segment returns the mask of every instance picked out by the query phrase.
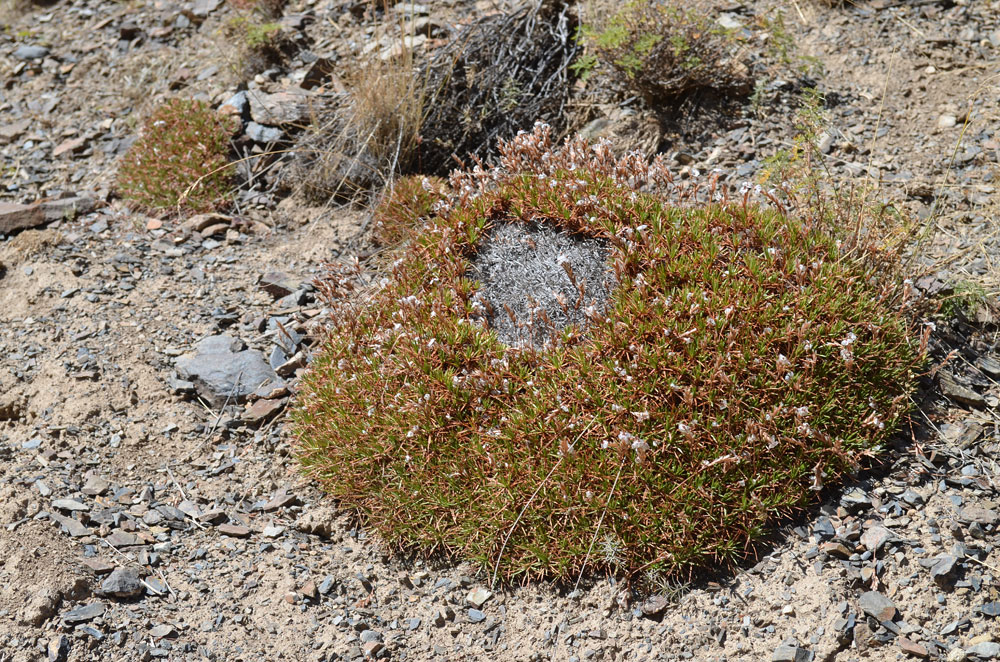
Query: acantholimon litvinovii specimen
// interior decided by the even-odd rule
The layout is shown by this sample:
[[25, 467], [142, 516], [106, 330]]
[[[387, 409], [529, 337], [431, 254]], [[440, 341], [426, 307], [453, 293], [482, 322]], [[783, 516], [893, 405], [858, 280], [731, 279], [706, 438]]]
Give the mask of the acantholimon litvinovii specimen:
[[[616, 160], [606, 146], [574, 141], [555, 148], [545, 126], [502, 145], [499, 167], [453, 175], [449, 184], [420, 195], [410, 181], [397, 196], [382, 206], [382, 227], [400, 241], [384, 279], [366, 295], [334, 300], [329, 334], [303, 385], [295, 414], [301, 462], [345, 508], [357, 512], [393, 547], [468, 559], [507, 580], [574, 578], [586, 568], [624, 573], [654, 570], [672, 574], [735, 558], [777, 518], [808, 504], [818, 476], [831, 483], [881, 446], [904, 413], [927, 338], [916, 338], [901, 288], [875, 249], [835, 228], [836, 219], [822, 213], [788, 213], [778, 206], [675, 183], [660, 160], [651, 165], [634, 156]], [[530, 238], [538, 228], [590, 246], [608, 273], [581, 287], [561, 264], [539, 280], [554, 287], [550, 306], [590, 308], [549, 334], [500, 337], [498, 320], [512, 318], [494, 283], [484, 283], [480, 257], [499, 233]], [[406, 218], [406, 209], [421, 209], [423, 218]], [[553, 284], [561, 271], [565, 289]]]

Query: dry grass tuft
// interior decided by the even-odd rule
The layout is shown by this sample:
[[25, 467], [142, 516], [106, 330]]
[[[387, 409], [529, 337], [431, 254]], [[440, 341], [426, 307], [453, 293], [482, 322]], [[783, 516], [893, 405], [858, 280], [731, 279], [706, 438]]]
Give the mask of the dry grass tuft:
[[320, 107], [313, 121], [313, 127], [299, 140], [295, 156], [283, 178], [286, 186], [295, 189], [307, 199], [323, 204], [338, 200], [361, 197], [385, 187], [398, 172], [410, 170], [415, 157], [426, 94], [420, 80], [414, 77], [411, 54], [406, 50], [400, 57], [385, 61], [373, 59], [351, 79], [351, 92], [329, 96], [325, 107]]
[[[543, 576], [573, 579], [590, 569], [676, 578], [695, 567], [737, 559], [774, 519], [806, 505], [813, 490], [855, 468], [862, 457], [878, 451], [905, 411], [927, 340], [911, 323], [909, 292], [893, 270], [895, 256], [876, 244], [867, 215], [856, 225], [852, 212], [809, 197], [782, 203], [770, 194], [750, 190], [731, 197], [708, 182], [678, 184], [659, 160], [650, 164], [635, 155], [616, 160], [606, 146], [575, 141], [555, 148], [549, 128], [541, 126], [501, 146], [498, 168], [453, 174], [442, 196], [382, 282], [364, 298], [340, 298], [353, 282], [342, 272], [323, 286], [334, 311], [324, 348], [304, 382], [295, 415], [302, 462], [345, 507], [361, 513], [393, 546], [467, 558], [509, 581]], [[586, 310], [587, 325], [569, 325], [544, 348], [506, 346], [499, 340], [491, 320], [505, 311], [484, 307], [474, 269], [478, 254], [495, 228], [513, 224], [537, 225], [607, 243], [615, 286], [605, 306]], [[427, 209], [411, 186], [399, 208]], [[556, 259], [572, 286], [576, 269]], [[588, 306], [583, 290], [567, 307]]]

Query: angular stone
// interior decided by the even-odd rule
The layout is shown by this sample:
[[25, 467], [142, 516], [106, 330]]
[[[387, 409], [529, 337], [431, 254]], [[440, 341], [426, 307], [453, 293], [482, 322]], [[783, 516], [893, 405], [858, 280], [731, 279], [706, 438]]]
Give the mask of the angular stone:
[[221, 407], [228, 401], [232, 403], [241, 403], [262, 384], [279, 381], [278, 377], [259, 352], [251, 350], [241, 350], [242, 343], [231, 336], [220, 335], [206, 338], [197, 344], [195, 352], [178, 358], [175, 363], [180, 378], [193, 382], [198, 391], [212, 406]]
[[852, 553], [843, 543], [833, 541], [824, 543], [820, 547], [820, 551], [824, 552], [832, 556], [843, 559], [846, 559], [850, 557]]
[[255, 142], [263, 144], [267, 144], [280, 141], [284, 133], [276, 127], [266, 126], [253, 121], [247, 123], [245, 130], [245, 135]]
[[284, 490], [279, 490], [271, 499], [259, 508], [264, 512], [272, 512], [284, 507], [290, 506], [298, 502], [298, 498], [296, 495], [289, 493]]
[[176, 636], [177, 632], [175, 628], [168, 624], [161, 624], [150, 629], [149, 633], [151, 637], [158, 639]]
[[811, 662], [814, 656], [813, 652], [799, 646], [798, 641], [792, 637], [782, 642], [774, 651], [771, 658], [771, 662]]
[[995, 618], [1000, 616], [1000, 601], [993, 601], [984, 604], [979, 607], [980, 613], [989, 618]]
[[65, 635], [57, 635], [48, 641], [46, 649], [48, 662], [60, 662], [65, 659], [69, 648], [69, 641]]
[[266, 292], [276, 299], [287, 296], [298, 289], [298, 283], [292, 279], [289, 275], [279, 272], [268, 272], [262, 276], [258, 285], [260, 289]]
[[77, 520], [71, 517], [67, 517], [54, 513], [49, 513], [49, 519], [56, 522], [72, 537], [80, 537], [92, 534], [92, 530], [87, 527]]
[[57, 158], [67, 153], [76, 153], [82, 151], [86, 146], [88, 140], [87, 137], [79, 137], [77, 138], [67, 140], [61, 143], [53, 150], [52, 155], [53, 157]]
[[103, 602], [97, 601], [71, 610], [63, 613], [61, 617], [64, 623], [71, 625], [79, 623], [87, 622], [104, 614], [106, 610], [106, 606]]
[[92, 476], [87, 481], [81, 490], [85, 494], [89, 496], [97, 496], [105, 494], [110, 486], [109, 482], [105, 479], [98, 476]]
[[228, 516], [224, 510], [220, 509], [210, 509], [212, 510], [205, 511], [198, 515], [197, 519], [201, 522], [216, 525], [222, 524], [228, 521]]
[[250, 105], [250, 113], [253, 121], [261, 125], [276, 126], [295, 124], [305, 119], [308, 110], [307, 103], [308, 94], [304, 91], [287, 90], [271, 94], [266, 94], [259, 91], [247, 91]]
[[114, 570], [114, 566], [103, 559], [96, 557], [91, 558], [84, 558], [80, 561], [91, 570], [98, 575], [110, 573]]
[[862, 594], [859, 598], [858, 603], [863, 612], [880, 622], [894, 620], [898, 613], [897, 608], [891, 600], [882, 594], [876, 591], [869, 591]]
[[473, 590], [467, 595], [466, 599], [469, 604], [478, 609], [482, 607], [493, 595], [493, 593], [482, 587], [480, 587]]
[[969, 388], [957, 382], [954, 377], [945, 371], [939, 372], [939, 382], [942, 394], [958, 404], [962, 404], [974, 408], [981, 409], [986, 406], [986, 402], [983, 396]]
[[926, 658], [930, 655], [928, 649], [922, 645], [914, 642], [905, 637], [898, 637], [897, 642], [901, 650], [908, 655], [920, 658]]
[[106, 538], [107, 542], [111, 545], [116, 548], [140, 545], [144, 543], [134, 534], [119, 530], [115, 530]]
[[31, 127], [31, 122], [28, 118], [7, 124], [0, 125], [0, 142], [5, 143], [9, 142], [26, 132]]
[[104, 594], [109, 596], [121, 598], [131, 598], [140, 595], [144, 592], [144, 587], [140, 581], [138, 572], [132, 568], [117, 568], [102, 582], [101, 589]]
[[248, 527], [231, 524], [224, 524], [217, 527], [219, 532], [228, 536], [242, 538], [250, 537], [251, 531]]
[[87, 505], [73, 499], [57, 499], [52, 501], [52, 507], [66, 511], [89, 511], [90, 507]]
[[1000, 643], [996, 643], [991, 641], [987, 641], [978, 643], [965, 649], [965, 652], [970, 655], [974, 655], [983, 659], [989, 659], [1000, 658]]
[[282, 399], [272, 400], [261, 399], [256, 401], [245, 410], [241, 417], [247, 423], [251, 425], [259, 425], [268, 421], [284, 408], [286, 400]]
[[49, 50], [47, 47], [35, 45], [23, 45], [14, 50], [13, 54], [15, 58], [22, 60], [35, 60], [44, 58], [49, 54]]
[[936, 562], [931, 568], [931, 576], [936, 581], [943, 581], [952, 573], [958, 560], [954, 555], [944, 554], [936, 558]]
[[969, 506], [960, 509], [958, 515], [960, 520], [971, 523], [977, 523], [981, 525], [989, 525], [996, 524], [999, 518], [997, 512], [982, 507], [974, 506]]
[[876, 553], [888, 542], [894, 539], [895, 535], [891, 531], [885, 527], [880, 525], [875, 525], [868, 528], [860, 537], [860, 542], [866, 549]]
[[19, 230], [36, 227], [45, 223], [45, 215], [39, 204], [24, 205], [15, 203], [0, 202], [0, 233], [9, 234]]

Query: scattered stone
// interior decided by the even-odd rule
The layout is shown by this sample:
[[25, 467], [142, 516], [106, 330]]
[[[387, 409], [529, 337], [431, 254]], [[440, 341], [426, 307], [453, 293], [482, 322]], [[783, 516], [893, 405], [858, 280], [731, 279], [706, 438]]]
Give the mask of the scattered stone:
[[937, 124], [938, 128], [946, 129], [955, 127], [957, 123], [957, 116], [950, 114], [943, 114], [938, 117]]
[[873, 525], [866, 530], [860, 537], [860, 542], [866, 549], [876, 553], [888, 542], [896, 538], [890, 530], [883, 526], [879, 525]]
[[272, 127], [296, 124], [304, 119], [308, 110], [306, 102], [308, 95], [304, 90], [289, 90], [270, 94], [259, 92], [249, 92], [250, 114], [254, 122]]
[[893, 621], [898, 613], [897, 608], [891, 600], [882, 594], [876, 591], [868, 591], [859, 596], [858, 603], [863, 612], [880, 622], [887, 621]]
[[1000, 616], [1000, 601], [993, 601], [984, 604], [979, 607], [979, 611], [986, 617], [993, 618]]
[[264, 125], [251, 121], [246, 124], [245, 132], [248, 137], [255, 142], [263, 144], [273, 143], [281, 140], [283, 133], [280, 129], [273, 127]]
[[48, 515], [50, 520], [54, 521], [59, 524], [66, 533], [72, 537], [83, 537], [91, 534], [92, 530], [84, 525], [79, 521], [71, 517], [62, 516], [51, 511]]
[[250, 536], [251, 530], [245, 526], [229, 524], [223, 524], [218, 527], [218, 531], [224, 535], [241, 538], [246, 538]]
[[478, 609], [482, 607], [494, 594], [487, 589], [480, 587], [473, 590], [467, 595], [466, 599], [469, 604]]
[[79, 138], [69, 139], [61, 143], [53, 150], [52, 155], [55, 159], [67, 153], [79, 153], [85, 149], [88, 141], [88, 137], [77, 137]]
[[958, 560], [955, 556], [948, 554], [944, 554], [937, 557], [936, 562], [931, 568], [931, 575], [934, 580], [940, 582], [947, 580], [948, 576], [952, 573]]
[[57, 635], [48, 641], [46, 648], [48, 662], [60, 662], [66, 659], [69, 649], [69, 641], [65, 635]]
[[309, 580], [299, 589], [299, 593], [305, 597], [306, 599], [313, 600], [317, 599], [319, 595], [317, 587], [313, 580]]
[[87, 622], [103, 615], [106, 610], [106, 605], [102, 602], [96, 601], [63, 613], [61, 617], [64, 623], [71, 625]]
[[259, 283], [260, 289], [269, 294], [275, 299], [277, 299], [287, 296], [298, 289], [298, 283], [287, 274], [279, 272], [267, 272], [261, 279]]
[[958, 383], [952, 375], [943, 370], [939, 372], [939, 382], [942, 394], [955, 402], [971, 407], [979, 409], [985, 408], [986, 402], [983, 396], [969, 388]]
[[52, 501], [52, 507], [62, 510], [74, 512], [81, 511], [89, 511], [90, 507], [87, 505], [73, 499], [57, 499]]
[[666, 596], [660, 595], [655, 595], [648, 598], [641, 606], [641, 611], [644, 616], [648, 618], [655, 619], [660, 618], [671, 602]]
[[477, 623], [481, 622], [486, 619], [485, 613], [477, 609], [469, 609], [468, 614], [469, 621], [473, 623]]
[[362, 649], [365, 656], [369, 658], [374, 658], [383, 650], [384, 646], [381, 642], [370, 642], [363, 644]]
[[180, 378], [193, 382], [201, 396], [218, 408], [228, 403], [241, 403], [262, 384], [278, 381], [278, 377], [259, 352], [252, 350], [244, 350], [242, 342], [230, 336], [222, 335], [207, 337], [197, 344], [195, 353], [180, 357], [175, 361]]
[[771, 662], [811, 662], [814, 657], [813, 651], [800, 647], [798, 641], [792, 637], [782, 642], [774, 651], [771, 658]]
[[264, 512], [273, 512], [288, 506], [294, 505], [299, 502], [297, 496], [284, 490], [278, 490], [269, 501], [262, 505], [260, 509]]
[[155, 639], [159, 639], [178, 636], [175, 628], [168, 624], [162, 624], [150, 628], [149, 635]]
[[21, 230], [31, 228], [65, 218], [72, 218], [79, 214], [89, 213], [94, 207], [93, 200], [85, 197], [72, 197], [56, 200], [47, 200], [26, 205], [6, 202], [0, 202], [0, 233], [9, 234]]
[[98, 557], [94, 557], [90, 558], [85, 558], [81, 559], [81, 562], [98, 575], [110, 573], [114, 570], [114, 566], [105, 560]]
[[22, 45], [15, 50], [13, 54], [15, 58], [22, 60], [36, 60], [44, 58], [49, 54], [49, 49], [43, 46], [31, 45]]
[[997, 523], [1000, 518], [996, 511], [977, 506], [967, 506], [959, 510], [958, 516], [961, 521], [969, 523], [976, 523], [982, 525], [992, 525]]
[[901, 650], [908, 655], [920, 658], [925, 658], [929, 657], [929, 652], [927, 648], [920, 644], [916, 643], [905, 637], [898, 637], [897, 642]]
[[284, 408], [286, 403], [284, 399], [271, 400], [267, 399], [260, 399], [251, 404], [243, 413], [241, 417], [248, 425], [255, 426], [262, 424], [268, 421], [272, 418]]
[[30, 128], [31, 122], [28, 118], [10, 123], [0, 125], [0, 144], [9, 142], [23, 134]]
[[989, 659], [1000, 658], [1000, 643], [996, 643], [991, 641], [984, 641], [971, 646], [964, 650], [969, 655], [973, 655], [982, 659]]
[[106, 493], [110, 486], [109, 482], [103, 478], [98, 476], [91, 476], [80, 490], [88, 496], [100, 496]]
[[134, 534], [123, 531], [119, 529], [115, 529], [106, 539], [109, 544], [116, 548], [134, 546], [143, 544], [143, 541]]
[[101, 583], [101, 591], [104, 595], [119, 598], [132, 598], [141, 595], [144, 591], [144, 587], [141, 582], [137, 571], [132, 568], [117, 568]]

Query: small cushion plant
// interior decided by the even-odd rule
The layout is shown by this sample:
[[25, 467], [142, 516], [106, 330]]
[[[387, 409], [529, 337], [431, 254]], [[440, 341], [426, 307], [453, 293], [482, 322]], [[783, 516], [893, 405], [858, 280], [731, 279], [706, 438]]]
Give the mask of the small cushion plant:
[[153, 210], [165, 210], [182, 207], [192, 211], [208, 211], [224, 206], [231, 191], [232, 169], [228, 167], [231, 138], [237, 128], [229, 119], [219, 116], [206, 104], [197, 100], [171, 99], [156, 109], [145, 123], [139, 137], [123, 158], [118, 171], [117, 184], [122, 197], [141, 207]]
[[703, 1], [683, 3], [686, 9], [678, 8], [676, 2], [663, 3], [650, 0], [632, 0], [608, 17], [600, 27], [585, 24], [579, 32], [588, 52], [573, 66], [583, 75], [587, 75], [602, 63], [628, 88], [642, 96], [654, 109], [671, 105], [697, 91], [713, 90], [719, 93], [747, 94], [752, 85], [739, 38], [731, 31], [721, 27], [710, 18], [717, 12]]
[[[332, 328], [305, 381], [295, 414], [302, 462], [345, 507], [359, 513], [394, 547], [469, 559], [506, 580], [578, 578], [587, 568], [629, 573], [652, 570], [674, 576], [708, 564], [735, 560], [778, 517], [805, 506], [824, 475], [831, 481], [856, 467], [861, 455], [878, 450], [905, 411], [926, 340], [914, 337], [901, 288], [860, 243], [836, 231], [828, 215], [790, 216], [779, 205], [727, 199], [712, 188], [683, 187], [673, 182], [661, 160], [650, 165], [635, 155], [616, 161], [607, 146], [574, 141], [555, 149], [546, 126], [501, 145], [500, 167], [452, 175], [449, 188], [429, 186], [440, 199], [431, 213], [403, 232], [391, 273], [367, 296], [335, 300]], [[587, 312], [587, 319], [554, 331], [557, 342], [505, 344], [493, 327], [505, 310], [484, 311], [479, 255], [502, 229], [543, 227], [606, 247], [608, 295]], [[397, 198], [382, 208], [396, 214], [404, 207]], [[403, 197], [427, 209], [409, 186]]]

